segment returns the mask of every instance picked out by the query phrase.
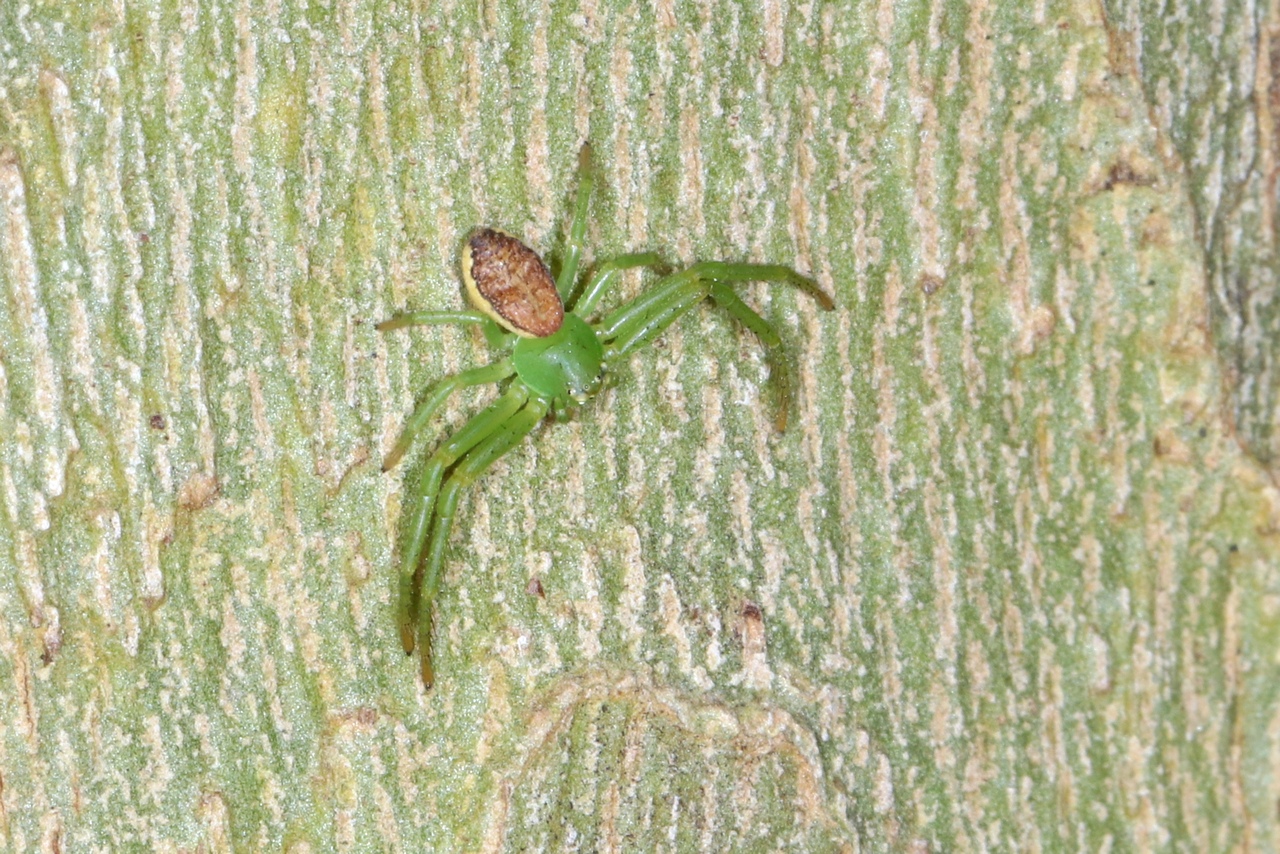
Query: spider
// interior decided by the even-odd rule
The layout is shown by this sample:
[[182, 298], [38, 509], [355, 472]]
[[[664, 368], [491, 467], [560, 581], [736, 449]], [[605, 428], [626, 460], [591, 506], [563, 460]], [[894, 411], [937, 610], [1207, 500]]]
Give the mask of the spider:
[[[383, 464], [384, 472], [395, 466], [434, 414], [455, 390], [491, 383], [506, 384], [500, 396], [439, 446], [429, 459], [408, 509], [409, 527], [401, 559], [397, 621], [405, 654], [420, 648], [422, 682], [430, 689], [435, 678], [432, 662], [433, 603], [439, 589], [443, 558], [461, 492], [549, 416], [562, 417], [588, 401], [601, 389], [606, 371], [635, 351], [651, 343], [685, 313], [709, 296], [765, 344], [779, 395], [776, 429], [785, 430], [791, 385], [781, 341], [774, 328], [735, 294], [729, 284], [754, 281], [790, 284], [809, 294], [827, 311], [835, 305], [814, 281], [785, 266], [747, 263], [700, 262], [678, 272], [667, 273], [657, 252], [625, 254], [599, 264], [576, 297], [574, 293], [593, 182], [590, 146], [580, 149], [574, 214], [559, 276], [554, 279], [541, 257], [511, 235], [484, 227], [471, 233], [462, 251], [461, 264], [465, 289], [476, 310], [408, 312], [396, 315], [376, 326], [381, 332], [421, 324], [482, 324], [490, 343], [504, 352], [495, 362], [447, 377], [434, 386], [417, 407]], [[591, 322], [601, 298], [624, 270], [647, 266], [665, 273], [652, 288]]]

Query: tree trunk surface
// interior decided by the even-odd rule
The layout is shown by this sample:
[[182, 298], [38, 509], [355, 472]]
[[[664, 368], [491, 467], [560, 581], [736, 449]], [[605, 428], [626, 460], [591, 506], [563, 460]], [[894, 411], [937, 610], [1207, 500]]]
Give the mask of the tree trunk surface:
[[[1280, 111], [1280, 9], [1251, 1], [703, 3], [279, 2], [3, 3], [0, 7], [0, 842], [2, 850], [1269, 851], [1280, 849], [1280, 262], [1276, 254]], [[462, 497], [436, 606], [436, 686], [424, 691], [395, 631], [396, 565], [425, 456], [498, 392], [490, 386], [457, 393], [399, 466], [383, 474], [380, 462], [434, 381], [497, 357], [474, 327], [374, 328], [398, 310], [463, 308], [457, 254], [473, 226], [501, 227], [559, 263], [584, 140], [597, 163], [585, 264], [652, 248], [675, 267], [713, 259], [794, 265], [836, 297], [832, 313], [789, 288], [749, 283], [738, 292], [779, 331], [795, 376], [790, 429], [775, 432], [776, 384], [760, 341], [712, 302], [694, 309], [654, 345], [610, 366], [611, 385], [569, 421], [546, 422]], [[615, 307], [656, 280], [642, 271], [625, 275], [604, 303]]]

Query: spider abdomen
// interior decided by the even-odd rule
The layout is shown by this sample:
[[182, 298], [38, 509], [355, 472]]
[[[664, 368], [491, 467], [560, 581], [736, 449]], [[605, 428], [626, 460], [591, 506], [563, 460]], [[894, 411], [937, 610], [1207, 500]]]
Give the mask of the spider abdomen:
[[462, 272], [468, 295], [475, 306], [491, 317], [502, 327], [523, 337], [542, 338], [556, 333], [561, 327], [565, 315], [563, 304], [547, 266], [538, 254], [510, 235], [492, 228], [478, 228], [470, 235], [462, 257]]

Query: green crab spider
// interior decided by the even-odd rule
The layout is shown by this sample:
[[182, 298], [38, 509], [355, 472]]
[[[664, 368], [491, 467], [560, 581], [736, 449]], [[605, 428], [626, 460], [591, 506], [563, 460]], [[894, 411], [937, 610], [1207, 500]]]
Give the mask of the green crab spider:
[[623, 271], [639, 267], [662, 268], [656, 252], [628, 253], [599, 264], [575, 299], [573, 291], [581, 256], [593, 179], [589, 144], [580, 149], [574, 214], [561, 268], [555, 281], [542, 258], [511, 235], [483, 227], [471, 233], [460, 260], [466, 290], [475, 310], [409, 312], [396, 315], [376, 326], [381, 331], [431, 324], [475, 324], [484, 326], [489, 341], [506, 352], [495, 362], [447, 377], [434, 386], [417, 407], [383, 464], [383, 472], [397, 464], [420, 432], [454, 391], [489, 383], [506, 383], [501, 395], [434, 450], [407, 505], [409, 525], [400, 565], [397, 623], [406, 655], [420, 649], [421, 677], [426, 689], [435, 681], [432, 659], [433, 605], [439, 589], [443, 559], [460, 494], [549, 415], [561, 416], [585, 403], [600, 390], [607, 369], [654, 340], [693, 307], [709, 297], [752, 332], [766, 347], [779, 396], [776, 429], [785, 430], [791, 386], [781, 340], [772, 326], [738, 297], [729, 285], [753, 281], [788, 284], [810, 294], [825, 311], [834, 308], [831, 298], [812, 280], [785, 266], [747, 263], [703, 262], [661, 277], [651, 289], [589, 323], [602, 297]]

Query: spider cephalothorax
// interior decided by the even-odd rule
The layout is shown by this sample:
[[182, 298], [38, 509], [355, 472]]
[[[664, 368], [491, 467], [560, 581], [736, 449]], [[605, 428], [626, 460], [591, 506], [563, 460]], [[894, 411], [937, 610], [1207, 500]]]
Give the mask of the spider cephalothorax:
[[439, 382], [418, 406], [383, 465], [384, 471], [395, 465], [427, 422], [454, 390], [494, 382], [506, 382], [505, 392], [440, 445], [429, 459], [408, 510], [409, 524], [401, 562], [398, 620], [404, 651], [420, 650], [422, 680], [428, 688], [434, 681], [431, 651], [433, 602], [438, 591], [444, 552], [461, 491], [529, 433], [549, 413], [559, 413], [588, 401], [599, 390], [607, 365], [650, 343], [691, 308], [709, 297], [758, 336], [771, 354], [772, 374], [779, 387], [778, 430], [785, 429], [791, 384], [779, 337], [770, 324], [739, 299], [729, 284], [750, 281], [790, 283], [813, 296], [824, 310], [834, 308], [831, 299], [810, 279], [785, 266], [707, 261], [664, 276], [649, 290], [591, 323], [598, 301], [622, 270], [638, 267], [658, 267], [661, 259], [653, 252], [622, 255], [600, 264], [576, 299], [571, 299], [578, 268], [592, 183], [589, 147], [584, 145], [580, 155], [575, 213], [559, 277], [555, 280], [541, 258], [519, 240], [495, 229], [479, 228], [470, 235], [463, 252], [462, 267], [467, 293], [477, 310], [415, 312], [398, 315], [378, 325], [381, 331], [419, 324], [461, 323], [494, 324], [507, 332], [506, 354], [493, 363], [456, 374]]

